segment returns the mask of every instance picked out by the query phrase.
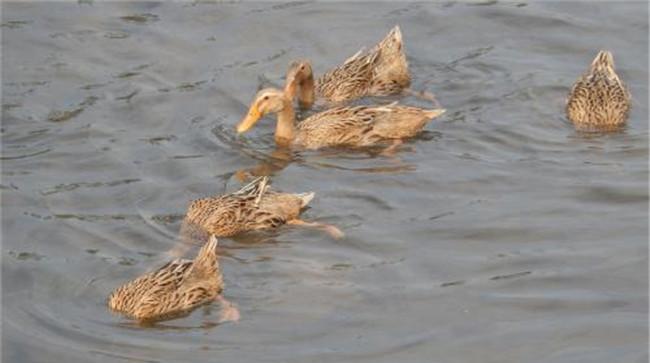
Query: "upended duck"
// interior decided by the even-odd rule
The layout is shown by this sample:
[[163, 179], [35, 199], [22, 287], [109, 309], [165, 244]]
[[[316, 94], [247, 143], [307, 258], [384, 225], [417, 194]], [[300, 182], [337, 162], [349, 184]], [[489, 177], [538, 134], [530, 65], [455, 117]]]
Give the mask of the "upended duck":
[[[298, 94], [300, 106], [309, 109], [317, 98], [332, 103], [338, 103], [354, 100], [366, 96], [386, 96], [396, 94], [409, 87], [411, 79], [406, 58], [404, 53], [402, 35], [399, 26], [395, 26], [383, 39], [368, 51], [362, 49], [343, 63], [314, 80], [311, 63], [305, 59], [290, 63], [285, 89], [293, 100], [297, 87], [301, 89]], [[299, 82], [293, 82], [293, 77], [300, 78]]]
[[220, 295], [223, 289], [223, 280], [217, 258], [216, 249], [218, 242], [213, 235], [208, 242], [200, 249], [194, 260], [176, 259], [114, 290], [108, 298], [108, 306], [112, 311], [123, 314], [142, 323], [152, 323], [186, 316], [199, 307], [215, 301], [220, 301], [225, 304], [221, 320], [239, 320], [239, 312]]
[[211, 235], [222, 237], [230, 237], [242, 233], [251, 231], [276, 228], [285, 224], [297, 225], [322, 229], [336, 239], [343, 237], [343, 233], [336, 227], [322, 223], [302, 221], [299, 217], [301, 212], [314, 197], [314, 193], [284, 193], [271, 190], [268, 177], [260, 177], [250, 183], [234, 193], [203, 198], [192, 201], [189, 206], [183, 224], [181, 234], [193, 233], [197, 228]]
[[295, 115], [290, 96], [280, 89], [267, 88], [258, 92], [245, 117], [237, 126], [237, 132], [242, 133], [247, 131], [255, 125], [263, 116], [269, 113], [277, 113], [277, 120], [275, 134], [275, 140], [278, 145], [298, 147], [309, 149], [317, 149], [325, 147], [342, 146], [354, 147], [374, 145], [387, 140], [392, 140], [395, 145], [401, 143], [401, 139], [415, 136], [430, 120], [443, 114], [445, 109], [423, 109], [415, 107], [400, 105], [395, 102], [385, 105], [363, 106], [340, 106], [315, 114], [296, 124]]
[[566, 112], [568, 117], [579, 130], [593, 131], [618, 129], [625, 124], [630, 108], [630, 93], [615, 71], [613, 57], [610, 52], [601, 50], [594, 59], [588, 71], [579, 78], [570, 92], [566, 105]]

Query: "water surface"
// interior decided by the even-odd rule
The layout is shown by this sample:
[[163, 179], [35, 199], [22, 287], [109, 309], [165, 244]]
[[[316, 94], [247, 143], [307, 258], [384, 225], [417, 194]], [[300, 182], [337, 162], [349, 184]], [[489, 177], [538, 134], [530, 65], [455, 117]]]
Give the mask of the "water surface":
[[[2, 361], [11, 362], [636, 362], [647, 361], [648, 275], [648, 5], [644, 2], [547, 2], [331, 3], [157, 3], [81, 1], [77, 3], [2, 3]], [[278, 153], [273, 144], [273, 119], [268, 117], [242, 138], [233, 132], [258, 87], [281, 84], [289, 60], [309, 56], [318, 74], [379, 39], [396, 23], [401, 26], [416, 89], [432, 91], [448, 112], [391, 158], [372, 150]], [[219, 306], [199, 310], [189, 317], [144, 329], [106, 311], [105, 298], [114, 287], [158, 265], [175, 244], [182, 216], [190, 199], [238, 188], [235, 172], [249, 169], [272, 174], [277, 189], [318, 193], [304, 219], [336, 224], [347, 234], [339, 242], [318, 231], [287, 227], [273, 233], [221, 240], [226, 297], [239, 306], [243, 318], [237, 323], [216, 324]], [[610, 49], [634, 99], [628, 127], [617, 134], [589, 135], [576, 133], [563, 115], [564, 100], [572, 84], [600, 49]], [[404, 98], [406, 104], [429, 106], [424, 100]]]

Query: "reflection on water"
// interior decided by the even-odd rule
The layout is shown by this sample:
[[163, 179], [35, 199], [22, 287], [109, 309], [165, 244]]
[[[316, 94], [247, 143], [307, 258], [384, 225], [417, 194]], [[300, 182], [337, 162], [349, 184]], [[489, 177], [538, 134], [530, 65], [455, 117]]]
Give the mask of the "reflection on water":
[[[635, 362], [647, 360], [648, 248], [648, 11], [646, 3], [535, 2], [352, 3], [102, 2], [82, 1], [75, 3], [2, 3], [2, 216], [3, 362], [214, 361], [387, 361], [502, 362], [543, 361]], [[308, 57], [319, 74], [385, 34], [396, 23], [402, 27], [415, 90], [431, 91], [448, 112], [391, 155], [382, 155], [382, 149], [297, 151], [277, 149], [273, 140], [274, 119], [266, 116], [250, 133], [239, 137], [234, 129], [259, 86], [282, 85], [289, 60]], [[292, 226], [219, 241], [226, 297], [241, 310], [240, 322], [218, 324], [221, 307], [216, 303], [185, 318], [142, 328], [108, 312], [105, 299], [112, 289], [168, 259], [176, 245], [189, 200], [235, 190], [244, 178], [270, 174], [277, 189], [317, 192], [305, 219], [339, 226], [347, 237], [336, 241], [320, 231]], [[629, 123], [621, 132], [601, 134], [577, 132], [563, 115], [566, 94], [600, 48], [610, 50], [634, 98]], [[400, 101], [417, 106], [430, 106], [426, 100], [410, 95]], [[189, 245], [186, 254], [193, 254], [199, 246]]]
[[[241, 169], [235, 172], [235, 177], [242, 183], [255, 177], [264, 176], [270, 176], [286, 168], [295, 158], [294, 153], [289, 148], [278, 146], [272, 151], [270, 155], [260, 158], [260, 163], [252, 168], [248, 169]], [[250, 154], [251, 158], [255, 159], [256, 158]]]

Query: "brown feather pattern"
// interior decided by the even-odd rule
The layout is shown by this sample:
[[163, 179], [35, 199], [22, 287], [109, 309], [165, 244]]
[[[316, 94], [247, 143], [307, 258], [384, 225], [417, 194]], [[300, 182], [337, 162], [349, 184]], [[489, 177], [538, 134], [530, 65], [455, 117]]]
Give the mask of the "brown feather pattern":
[[304, 148], [313, 149], [331, 146], [369, 146], [386, 139], [400, 139], [415, 136], [433, 118], [442, 113], [442, 110], [426, 110], [414, 107], [404, 106], [393, 103], [387, 105], [377, 106], [336, 107], [314, 115], [301, 122], [296, 126], [297, 132], [293, 143]]
[[272, 191], [267, 184], [267, 176], [258, 179], [235, 193], [198, 199], [191, 202], [188, 208], [184, 223], [198, 226], [208, 233], [220, 237], [227, 237], [249, 231], [278, 227], [299, 216], [301, 210], [313, 195], [312, 193], [302, 194], [283, 193]]
[[318, 97], [334, 103], [354, 100], [366, 96], [385, 96], [399, 93], [405, 88], [409, 86], [411, 80], [405, 55], [403, 49], [403, 42], [400, 29], [397, 25], [387, 35], [384, 39], [368, 51], [361, 50], [347, 60], [341, 65], [320, 76], [315, 82], [315, 90]]
[[128, 316], [142, 322], [152, 322], [181, 317], [189, 314], [198, 307], [210, 303], [220, 294], [223, 288], [223, 282], [217, 258], [216, 251], [217, 242], [216, 238], [212, 238], [199, 251], [195, 260], [176, 259], [151, 272], [147, 273], [132, 281], [114, 290], [108, 298], [108, 305], [111, 310]]
[[592, 63], [590, 69], [577, 80], [572, 89], [567, 100], [566, 109], [567, 116], [578, 129], [599, 131], [617, 129], [624, 125], [627, 119], [630, 107], [630, 93], [615, 71], [612, 54], [606, 51], [600, 51]]

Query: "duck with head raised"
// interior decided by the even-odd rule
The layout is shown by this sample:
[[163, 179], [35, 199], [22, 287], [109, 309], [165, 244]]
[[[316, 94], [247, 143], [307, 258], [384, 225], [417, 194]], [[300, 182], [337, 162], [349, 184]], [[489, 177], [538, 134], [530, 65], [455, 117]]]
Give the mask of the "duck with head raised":
[[340, 106], [315, 114], [296, 124], [295, 115], [290, 95], [281, 90], [269, 88], [258, 92], [250, 106], [248, 113], [237, 127], [237, 132], [242, 133], [247, 131], [251, 128], [265, 115], [271, 113], [277, 114], [277, 120], [275, 134], [276, 143], [281, 146], [289, 146], [310, 149], [339, 146], [354, 147], [370, 146], [386, 141], [400, 142], [401, 139], [412, 137], [422, 130], [430, 120], [444, 113], [445, 109], [424, 109], [401, 105], [394, 103], [384, 105], [360, 106]]

